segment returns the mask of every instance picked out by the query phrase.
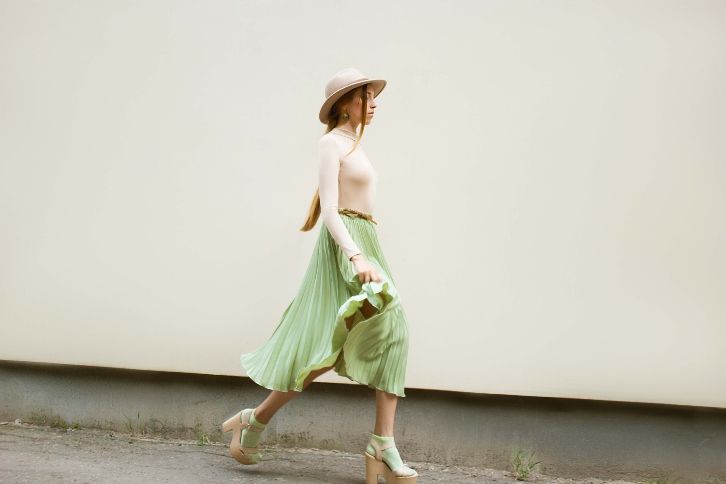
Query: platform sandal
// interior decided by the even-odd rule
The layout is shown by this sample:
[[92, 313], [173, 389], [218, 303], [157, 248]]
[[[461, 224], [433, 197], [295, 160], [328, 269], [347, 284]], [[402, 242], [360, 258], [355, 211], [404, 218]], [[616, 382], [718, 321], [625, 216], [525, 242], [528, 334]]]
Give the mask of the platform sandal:
[[[239, 412], [224, 422], [222, 426], [222, 432], [234, 431], [229, 448], [230, 455], [239, 462], [246, 465], [257, 464], [260, 460], [261, 455], [258, 449], [257, 443], [260, 437], [259, 433], [265, 429], [266, 425], [256, 420], [253, 415], [254, 409], [248, 408]], [[254, 446], [244, 445], [254, 442]], [[257, 434], [250, 434], [249, 431], [257, 432]]]
[[[379, 443], [382, 437], [373, 434], [368, 444], [375, 450], [375, 455], [370, 454], [367, 448], [365, 452], [366, 484], [377, 484], [379, 475], [384, 476], [386, 484], [393, 484], [397, 483], [404, 484], [416, 484], [418, 474], [415, 470], [404, 464], [394, 469], [383, 459], [383, 451], [390, 448], [395, 448], [395, 443], [392, 437], [385, 442]], [[375, 437], [379, 437], [377, 441]]]

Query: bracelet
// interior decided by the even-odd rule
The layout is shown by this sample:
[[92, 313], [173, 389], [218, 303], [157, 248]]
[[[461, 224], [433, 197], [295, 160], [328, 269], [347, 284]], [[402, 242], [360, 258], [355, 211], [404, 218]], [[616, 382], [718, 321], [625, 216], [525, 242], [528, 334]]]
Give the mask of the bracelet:
[[360, 251], [359, 253], [357, 253], [353, 255], [349, 258], [349, 261], [351, 261], [353, 260], [351, 259], [357, 255], [361, 255]]

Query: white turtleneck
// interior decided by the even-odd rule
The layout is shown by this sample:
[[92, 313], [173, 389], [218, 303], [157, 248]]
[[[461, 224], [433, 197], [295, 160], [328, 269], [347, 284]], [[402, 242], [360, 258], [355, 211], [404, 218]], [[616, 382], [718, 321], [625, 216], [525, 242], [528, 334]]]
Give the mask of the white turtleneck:
[[320, 138], [318, 146], [319, 150], [319, 194], [322, 220], [333, 238], [348, 258], [358, 253], [362, 253], [352, 238], [341, 218], [345, 215], [338, 214], [338, 208], [347, 208], [372, 214], [375, 197], [377, 175], [360, 144], [352, 153], [347, 155], [354, 143], [355, 135], [350, 131], [340, 128], [335, 128]]

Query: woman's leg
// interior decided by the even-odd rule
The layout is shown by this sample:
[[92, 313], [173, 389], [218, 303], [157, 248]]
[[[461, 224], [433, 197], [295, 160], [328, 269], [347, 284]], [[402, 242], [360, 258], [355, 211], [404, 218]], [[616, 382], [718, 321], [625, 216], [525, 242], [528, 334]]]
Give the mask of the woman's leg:
[[396, 410], [397, 406], [398, 396], [394, 394], [385, 392], [376, 388], [376, 420], [374, 430], [374, 434], [381, 436], [393, 436], [394, 423]]
[[[272, 390], [265, 400], [257, 406], [254, 412], [255, 418], [263, 424], [267, 424], [277, 411], [288, 402], [295, 398], [301, 393], [293, 390], [284, 392]], [[303, 391], [316, 378], [333, 368], [333, 366], [322, 368], [311, 372], [305, 380], [303, 384]]]
[[393, 443], [393, 446], [384, 449], [381, 453], [381, 457], [396, 474], [400, 476], [412, 476], [417, 475], [416, 471], [404, 463], [396, 446], [393, 431], [396, 408], [398, 399], [397, 395], [376, 389], [376, 418], [375, 429], [366, 448], [366, 452], [372, 456], [376, 457], [376, 448], [380, 448]]
[[[272, 390], [263, 402], [257, 406], [254, 412], [254, 416], [260, 423], [267, 424], [277, 411], [288, 402], [297, 397], [300, 392], [292, 390], [285, 392]], [[303, 383], [303, 391], [315, 379], [326, 372], [335, 367], [335, 363], [332, 366], [321, 368], [310, 373]], [[370, 317], [376, 312], [376, 308], [366, 300], [360, 310], [366, 318]], [[346, 321], [346, 326], [350, 331], [355, 315], [351, 315]], [[338, 358], [339, 360], [343, 355], [342, 350]]]
[[[388, 465], [393, 470], [400, 476], [412, 476], [417, 475], [416, 471], [405, 464], [404, 463], [395, 445], [394, 432], [394, 424], [395, 416], [398, 400], [398, 396], [395, 394], [376, 389], [376, 420], [373, 434], [365, 450], [369, 455], [376, 456], [376, 449], [387, 445], [393, 442], [394, 446], [389, 447], [382, 451], [382, 458]], [[363, 306], [362, 310], [366, 318], [372, 316], [376, 308]]]

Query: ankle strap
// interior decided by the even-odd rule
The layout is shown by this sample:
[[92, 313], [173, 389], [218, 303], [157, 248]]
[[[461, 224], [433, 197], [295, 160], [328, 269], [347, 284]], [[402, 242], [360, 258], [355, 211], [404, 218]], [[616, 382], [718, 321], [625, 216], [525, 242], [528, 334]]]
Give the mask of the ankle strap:
[[248, 413], [243, 413], [242, 419], [242, 423], [243, 427], [245, 427], [249, 430], [257, 432], [262, 432], [264, 429], [264, 427], [260, 427], [256, 426], [250, 422], [249, 418], [252, 413], [253, 412], [246, 412]]
[[382, 451], [395, 446], [395, 441], [392, 439], [384, 444], [380, 444], [371, 436], [370, 442], [376, 453], [376, 460], [382, 460]]

